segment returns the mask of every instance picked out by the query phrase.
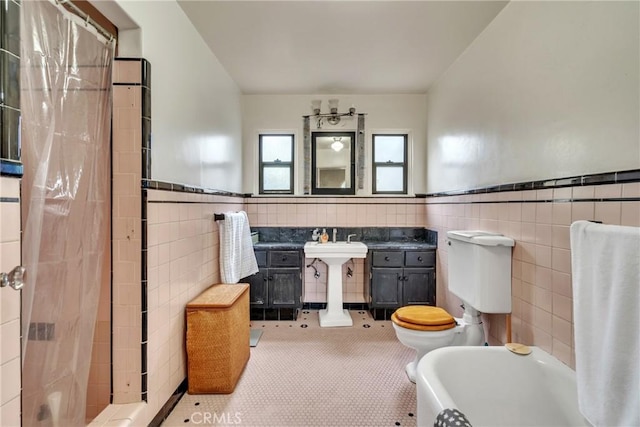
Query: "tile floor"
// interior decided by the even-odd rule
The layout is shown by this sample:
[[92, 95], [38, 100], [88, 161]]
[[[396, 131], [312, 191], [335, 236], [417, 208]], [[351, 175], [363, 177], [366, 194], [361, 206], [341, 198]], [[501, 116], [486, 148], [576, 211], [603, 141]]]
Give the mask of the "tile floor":
[[317, 311], [303, 311], [296, 321], [252, 321], [252, 328], [261, 328], [264, 332], [256, 348], [251, 348], [251, 357], [234, 392], [227, 395], [193, 395], [185, 394], [162, 425], [166, 427], [202, 425], [285, 426], [305, 427], [310, 426], [403, 426], [412, 427], [416, 425], [416, 386], [407, 379], [403, 368], [414, 356], [412, 351], [398, 342], [390, 322], [373, 320], [366, 311], [351, 311], [355, 326], [348, 328], [320, 328]]

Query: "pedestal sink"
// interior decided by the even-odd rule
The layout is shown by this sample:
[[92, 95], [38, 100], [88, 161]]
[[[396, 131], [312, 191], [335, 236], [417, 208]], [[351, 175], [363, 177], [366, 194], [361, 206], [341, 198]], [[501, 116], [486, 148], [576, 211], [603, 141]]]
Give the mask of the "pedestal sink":
[[304, 247], [305, 256], [308, 258], [317, 258], [326, 263], [328, 267], [327, 298], [327, 308], [319, 311], [320, 327], [352, 326], [353, 322], [347, 310], [343, 310], [342, 281], [342, 264], [352, 258], [365, 258], [368, 250], [366, 245], [361, 242], [329, 242], [325, 243], [311, 242], [307, 242]]

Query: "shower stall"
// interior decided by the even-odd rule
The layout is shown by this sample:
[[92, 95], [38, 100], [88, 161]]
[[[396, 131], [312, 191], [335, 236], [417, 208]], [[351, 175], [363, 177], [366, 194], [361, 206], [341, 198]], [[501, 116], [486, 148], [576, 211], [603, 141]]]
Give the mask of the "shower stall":
[[22, 296], [23, 375], [22, 420], [24, 426], [85, 426], [87, 396], [94, 334], [101, 294], [110, 285], [110, 161], [111, 77], [115, 41], [106, 38], [88, 22], [69, 12], [64, 2], [22, 1], [21, 35], [22, 43], [21, 83], [22, 123], [22, 159], [24, 166], [22, 193], [23, 264], [28, 270]]

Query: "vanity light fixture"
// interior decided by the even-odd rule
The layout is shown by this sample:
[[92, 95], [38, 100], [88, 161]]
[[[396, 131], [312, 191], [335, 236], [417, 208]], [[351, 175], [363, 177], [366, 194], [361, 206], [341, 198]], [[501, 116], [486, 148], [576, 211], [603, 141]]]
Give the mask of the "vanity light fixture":
[[342, 150], [344, 147], [344, 143], [341, 141], [342, 137], [333, 137], [334, 141], [331, 145], [331, 147], [334, 151], [338, 152]]
[[312, 100], [311, 104], [312, 106], [312, 110], [314, 115], [319, 115], [321, 111], [321, 100]]
[[329, 99], [328, 102], [329, 106], [330, 114], [337, 115], [338, 111], [338, 104], [339, 100], [337, 99]]
[[341, 117], [350, 116], [356, 116], [356, 108], [352, 105], [346, 113], [338, 113], [338, 107], [339, 99], [328, 99], [329, 109], [329, 113], [321, 113], [321, 108], [322, 100], [311, 100], [311, 107], [313, 114], [308, 116], [302, 116], [305, 117], [315, 117], [317, 120], [317, 127], [319, 130], [322, 126], [324, 118], [330, 124], [334, 126], [341, 122]]

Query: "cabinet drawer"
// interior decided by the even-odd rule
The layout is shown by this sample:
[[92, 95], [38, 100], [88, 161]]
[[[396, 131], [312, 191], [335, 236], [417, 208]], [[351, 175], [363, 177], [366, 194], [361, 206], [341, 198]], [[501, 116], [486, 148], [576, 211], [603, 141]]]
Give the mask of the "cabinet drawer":
[[435, 266], [435, 251], [407, 251], [405, 257], [405, 265], [408, 267], [431, 267]]
[[298, 251], [269, 251], [269, 267], [300, 267], [300, 255]]
[[257, 263], [259, 267], [267, 267], [267, 255], [266, 251], [254, 251]]
[[403, 267], [403, 253], [399, 251], [374, 251], [372, 254], [372, 262], [374, 267]]

